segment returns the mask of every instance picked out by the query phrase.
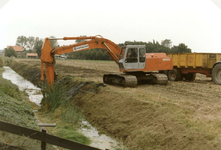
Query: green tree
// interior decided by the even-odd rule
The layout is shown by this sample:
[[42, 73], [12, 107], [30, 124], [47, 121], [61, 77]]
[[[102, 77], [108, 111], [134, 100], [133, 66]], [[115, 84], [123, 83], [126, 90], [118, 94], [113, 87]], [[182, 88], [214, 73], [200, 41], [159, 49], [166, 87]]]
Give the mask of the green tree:
[[[53, 49], [56, 49], [54, 48], [58, 47], [58, 43], [57, 40], [50, 40], [50, 43]], [[51, 38], [52, 39], [57, 38], [54, 36], [50, 36], [49, 39]]]
[[154, 52], [154, 51], [156, 48], [157, 47], [155, 42], [154, 39], [152, 44], [152, 42], [148, 42], [146, 45], [146, 52], [149, 53]]
[[24, 51], [27, 50], [27, 44], [28, 40], [27, 37], [26, 37], [22, 35], [23, 36], [18, 36], [17, 40], [16, 41], [16, 45], [18, 46], [22, 46]]
[[188, 45], [187, 47], [184, 43], [181, 43], [177, 46], [173, 46], [171, 49], [171, 53], [191, 53], [192, 51], [189, 47], [188, 49]]
[[41, 52], [43, 44], [43, 40], [38, 37], [35, 39], [34, 47], [35, 48], [33, 48], [36, 53], [38, 54], [38, 57], [41, 57]]
[[10, 48], [5, 48], [5, 56], [7, 57], [11, 57], [12, 56], [17, 57], [17, 54], [13, 48], [14, 47], [8, 47]]
[[35, 49], [34, 48], [35, 42], [35, 37], [31, 36], [27, 38], [27, 44], [26, 44], [28, 49], [31, 50]]
[[23, 36], [18, 36], [18, 37], [16, 41], [16, 45], [18, 46], [22, 46], [24, 51], [28, 50], [30, 50], [28, 51], [33, 50], [35, 42], [35, 37], [31, 36], [27, 38], [28, 37], [21, 35]]
[[[78, 39], [74, 41], [77, 43], [79, 43], [87, 40], [84, 39]], [[79, 37], [88, 37], [86, 35], [82, 35]]]
[[162, 46], [170, 48], [172, 47], [172, 41], [169, 39], [164, 39], [166, 40], [162, 40], [161, 43]]

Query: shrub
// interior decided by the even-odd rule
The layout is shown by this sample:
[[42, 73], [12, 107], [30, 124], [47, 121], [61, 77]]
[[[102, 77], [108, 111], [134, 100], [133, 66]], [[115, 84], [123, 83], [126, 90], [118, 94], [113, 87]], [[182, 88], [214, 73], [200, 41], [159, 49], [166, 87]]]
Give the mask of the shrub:
[[54, 112], [56, 108], [58, 108], [61, 104], [65, 104], [67, 100], [67, 97], [65, 89], [63, 85], [61, 84], [54, 84], [50, 86], [45, 90], [44, 89], [43, 93], [42, 108], [45, 109], [45, 107], [47, 111], [51, 111]]

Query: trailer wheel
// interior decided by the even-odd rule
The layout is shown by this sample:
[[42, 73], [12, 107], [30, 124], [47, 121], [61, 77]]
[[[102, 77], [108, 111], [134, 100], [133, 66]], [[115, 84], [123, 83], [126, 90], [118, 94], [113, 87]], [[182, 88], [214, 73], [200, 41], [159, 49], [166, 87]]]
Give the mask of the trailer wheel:
[[213, 81], [215, 84], [219, 84], [220, 86], [221, 82], [221, 64], [217, 64], [217, 66], [216, 64], [212, 71], [212, 77]]
[[179, 81], [181, 77], [180, 71], [176, 69], [172, 69], [174, 70], [169, 70], [167, 75], [169, 80], [172, 81]]
[[190, 81], [188, 82], [194, 81], [196, 77], [196, 73], [189, 73], [184, 75], [185, 81]]

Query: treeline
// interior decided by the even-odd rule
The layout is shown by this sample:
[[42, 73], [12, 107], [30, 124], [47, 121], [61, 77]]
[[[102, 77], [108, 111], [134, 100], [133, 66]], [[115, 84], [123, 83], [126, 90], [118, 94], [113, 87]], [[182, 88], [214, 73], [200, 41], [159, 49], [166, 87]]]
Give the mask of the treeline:
[[105, 49], [90, 49], [92, 50], [80, 51], [72, 53], [68, 53], [67, 55], [69, 59], [76, 59], [91, 60], [113, 60], [108, 54]]
[[[183, 43], [181, 43], [177, 46], [172, 46], [172, 42], [170, 39], [166, 39], [161, 41], [161, 44], [157, 41], [153, 40], [153, 42], [132, 41], [126, 41], [123, 43], [118, 44], [120, 47], [126, 45], [145, 45], [146, 47], [146, 52], [149, 53], [159, 53], [164, 52], [168, 54], [171, 53], [191, 53], [192, 50], [186, 45]], [[22, 36], [18, 36], [16, 43], [17, 46], [22, 46], [23, 48], [23, 56], [25, 57], [27, 52], [28, 53], [37, 53], [39, 58], [41, 57], [41, 50], [44, 42], [42, 38], [37, 37], [29, 36], [31, 37]], [[112, 60], [112, 59], [104, 49], [90, 49], [92, 50], [74, 52], [72, 53], [64, 54], [70, 59], [74, 59], [95, 60]], [[5, 52], [6, 56], [10, 57], [11, 56], [15, 56], [16, 58], [16, 54], [14, 50], [10, 48], [8, 50], [6, 47]], [[50, 40], [50, 42], [52, 46], [52, 48], [55, 48], [59, 46], [57, 41], [55, 40]], [[82, 40], [77, 40], [74, 42], [78, 43], [84, 41]], [[50, 36], [49, 38], [55, 38], [54, 36]]]
[[158, 41], [153, 40], [153, 42], [150, 42], [146, 43], [148, 42], [134, 41], [127, 41], [124, 43], [119, 44], [119, 46], [128, 45], [145, 45], [146, 47], [146, 52], [149, 53], [161, 53], [163, 52], [168, 54], [173, 53], [191, 53], [192, 51], [188, 46], [183, 43], [181, 43], [177, 46], [173, 45], [172, 47], [172, 41], [169, 39], [164, 39], [166, 40], [162, 40], [160, 44]]
[[[168, 54], [173, 53], [190, 53], [193, 51], [189, 48], [183, 43], [181, 43], [177, 46], [172, 46], [172, 41], [168, 39], [164, 39], [166, 40], [161, 41], [161, 43], [157, 42], [158, 41], [153, 40], [153, 42], [149, 42], [135, 41], [126, 41], [123, 43], [118, 44], [120, 47], [126, 45], [145, 45], [146, 47], [146, 53], [161, 53], [163, 52]], [[68, 54], [68, 58], [72, 59], [76, 59], [95, 60], [112, 60], [112, 59], [104, 49], [91, 49], [93, 50], [74, 52], [75, 53], [70, 53]], [[77, 40], [76, 42], [78, 42]], [[79, 42], [81, 42], [80, 40]]]

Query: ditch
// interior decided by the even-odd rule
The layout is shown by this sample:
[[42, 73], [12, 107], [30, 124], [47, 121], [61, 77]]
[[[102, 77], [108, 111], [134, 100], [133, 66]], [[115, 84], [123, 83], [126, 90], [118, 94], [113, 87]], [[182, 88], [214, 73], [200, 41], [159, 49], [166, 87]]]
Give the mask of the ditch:
[[[24, 91], [28, 94], [30, 101], [35, 103], [39, 106], [41, 105], [41, 101], [43, 97], [42, 92], [41, 94], [41, 89], [32, 84], [31, 82], [25, 79], [9, 67], [8, 66], [4, 66], [3, 78], [4, 78], [11, 81], [11, 82], [19, 87], [19, 90]], [[91, 142], [90, 146], [96, 147], [102, 149], [116, 149], [116, 147], [119, 147], [119, 143], [110, 137], [105, 135], [106, 134], [99, 134], [96, 128], [92, 126], [89, 122], [84, 120], [84, 121], [81, 122], [81, 128], [78, 129], [78, 133], [79, 132], [83, 134], [91, 140]]]

